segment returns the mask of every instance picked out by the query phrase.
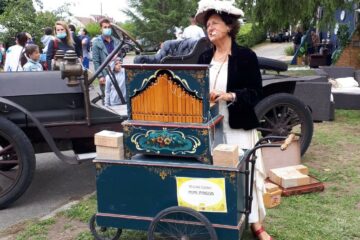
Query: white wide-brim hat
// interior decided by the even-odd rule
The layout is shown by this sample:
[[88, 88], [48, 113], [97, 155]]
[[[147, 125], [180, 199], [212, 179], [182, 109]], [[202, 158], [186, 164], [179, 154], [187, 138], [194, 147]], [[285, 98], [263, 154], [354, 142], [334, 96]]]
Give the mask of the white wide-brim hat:
[[198, 9], [196, 14], [195, 19], [198, 23], [205, 25], [205, 16], [208, 11], [213, 10], [219, 13], [226, 13], [235, 17], [240, 18], [244, 16], [244, 12], [240, 9], [236, 7], [233, 5], [233, 1], [225, 0], [200, 0], [198, 4]]

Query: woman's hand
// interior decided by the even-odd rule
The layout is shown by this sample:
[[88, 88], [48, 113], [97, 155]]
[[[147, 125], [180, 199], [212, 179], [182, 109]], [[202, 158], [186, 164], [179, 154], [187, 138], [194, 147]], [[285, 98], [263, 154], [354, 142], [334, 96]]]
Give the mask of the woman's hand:
[[217, 102], [221, 100], [229, 102], [230, 101], [234, 101], [235, 99], [234, 94], [229, 92], [229, 93], [224, 92], [215, 90], [214, 90], [210, 92], [210, 101], [213, 102]]

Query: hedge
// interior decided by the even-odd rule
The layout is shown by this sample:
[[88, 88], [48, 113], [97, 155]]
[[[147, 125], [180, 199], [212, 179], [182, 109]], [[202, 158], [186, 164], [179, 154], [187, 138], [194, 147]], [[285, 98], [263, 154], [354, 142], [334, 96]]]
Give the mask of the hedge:
[[238, 44], [242, 46], [251, 47], [266, 40], [266, 31], [257, 26], [250, 23], [245, 23], [247, 24], [242, 25], [236, 39]]

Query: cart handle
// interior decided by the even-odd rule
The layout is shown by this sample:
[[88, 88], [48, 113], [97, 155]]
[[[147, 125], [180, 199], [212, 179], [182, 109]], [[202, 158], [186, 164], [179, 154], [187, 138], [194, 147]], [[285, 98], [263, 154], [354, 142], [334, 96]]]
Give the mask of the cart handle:
[[280, 148], [282, 151], [286, 150], [288, 146], [292, 143], [295, 138], [295, 134], [293, 133], [291, 133], [285, 140], [283, 144], [282, 144]]

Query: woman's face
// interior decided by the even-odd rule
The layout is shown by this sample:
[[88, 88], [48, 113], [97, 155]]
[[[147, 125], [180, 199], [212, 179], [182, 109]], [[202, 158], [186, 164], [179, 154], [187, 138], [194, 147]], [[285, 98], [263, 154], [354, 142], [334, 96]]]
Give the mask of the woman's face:
[[66, 32], [65, 28], [61, 25], [56, 25], [55, 29], [57, 34]]
[[211, 42], [215, 42], [220, 40], [220, 41], [229, 36], [228, 34], [230, 30], [230, 29], [221, 18], [219, 15], [215, 14], [211, 15], [206, 24], [207, 32], [209, 38]]

